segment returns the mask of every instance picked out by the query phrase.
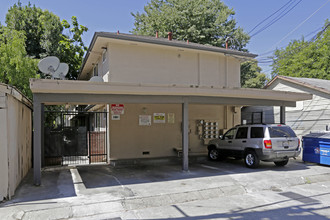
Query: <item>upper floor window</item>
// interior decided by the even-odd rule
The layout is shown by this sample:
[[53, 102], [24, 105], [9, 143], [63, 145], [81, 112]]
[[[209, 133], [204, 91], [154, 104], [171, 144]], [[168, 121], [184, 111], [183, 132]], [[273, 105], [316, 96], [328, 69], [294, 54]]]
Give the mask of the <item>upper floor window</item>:
[[102, 62], [105, 62], [107, 55], [107, 49], [104, 49], [102, 55]]
[[98, 76], [98, 65], [97, 63], [94, 67], [93, 72], [93, 76]]

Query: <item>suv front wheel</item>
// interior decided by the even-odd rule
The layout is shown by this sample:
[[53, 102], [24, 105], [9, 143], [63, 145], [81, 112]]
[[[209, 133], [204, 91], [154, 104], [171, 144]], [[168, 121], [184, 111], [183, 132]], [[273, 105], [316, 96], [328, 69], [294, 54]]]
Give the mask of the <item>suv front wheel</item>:
[[250, 150], [246, 152], [244, 157], [245, 165], [249, 168], [254, 168], [258, 167], [260, 161], [257, 155], [254, 151]]

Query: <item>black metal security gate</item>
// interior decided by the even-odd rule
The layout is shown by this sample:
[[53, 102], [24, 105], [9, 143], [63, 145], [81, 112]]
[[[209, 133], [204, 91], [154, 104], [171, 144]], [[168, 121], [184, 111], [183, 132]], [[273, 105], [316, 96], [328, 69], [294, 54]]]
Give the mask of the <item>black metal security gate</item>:
[[65, 111], [45, 111], [44, 138], [44, 160], [43, 162], [45, 166], [90, 164], [95, 163], [107, 163], [107, 120], [108, 114], [107, 112]]

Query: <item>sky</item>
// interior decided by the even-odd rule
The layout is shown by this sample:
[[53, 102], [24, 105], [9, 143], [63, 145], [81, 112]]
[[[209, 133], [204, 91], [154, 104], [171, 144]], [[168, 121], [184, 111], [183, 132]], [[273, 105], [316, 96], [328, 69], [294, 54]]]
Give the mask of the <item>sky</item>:
[[[326, 19], [330, 19], [330, 0], [290, 0], [261, 0], [223, 0], [224, 3], [235, 11], [234, 19], [237, 21], [237, 25], [244, 29], [245, 32], [249, 32], [258, 24], [286, 4], [289, 3], [293, 5], [298, 4], [293, 9], [267, 29], [252, 37], [247, 47], [249, 52], [260, 55], [258, 58], [263, 72], [270, 76], [271, 68], [268, 56], [272, 55], [271, 51], [277, 48], [283, 48], [291, 41], [295, 39], [300, 39], [304, 36], [308, 40], [314, 36], [322, 27]], [[134, 19], [131, 13], [142, 12], [144, 7], [150, 0], [51, 0], [20, 0], [24, 6], [29, 2], [43, 9], [47, 9], [63, 19], [70, 21], [71, 16], [77, 16], [79, 24], [88, 27], [89, 31], [83, 35], [83, 40], [85, 45], [89, 46], [94, 33], [98, 31], [113, 32], [129, 33], [134, 27]], [[8, 9], [18, 0], [0, 0], [0, 20], [1, 24], [5, 24], [5, 16]]]

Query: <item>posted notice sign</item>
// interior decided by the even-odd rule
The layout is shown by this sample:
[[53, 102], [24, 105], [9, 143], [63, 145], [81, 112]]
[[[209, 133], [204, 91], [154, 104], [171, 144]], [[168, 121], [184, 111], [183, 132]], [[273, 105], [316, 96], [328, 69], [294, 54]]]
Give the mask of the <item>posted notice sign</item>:
[[111, 111], [111, 114], [114, 115], [120, 115], [124, 114], [124, 104], [111, 104], [111, 109], [110, 107]]
[[139, 115], [139, 125], [142, 126], [150, 126], [151, 124], [151, 115]]

